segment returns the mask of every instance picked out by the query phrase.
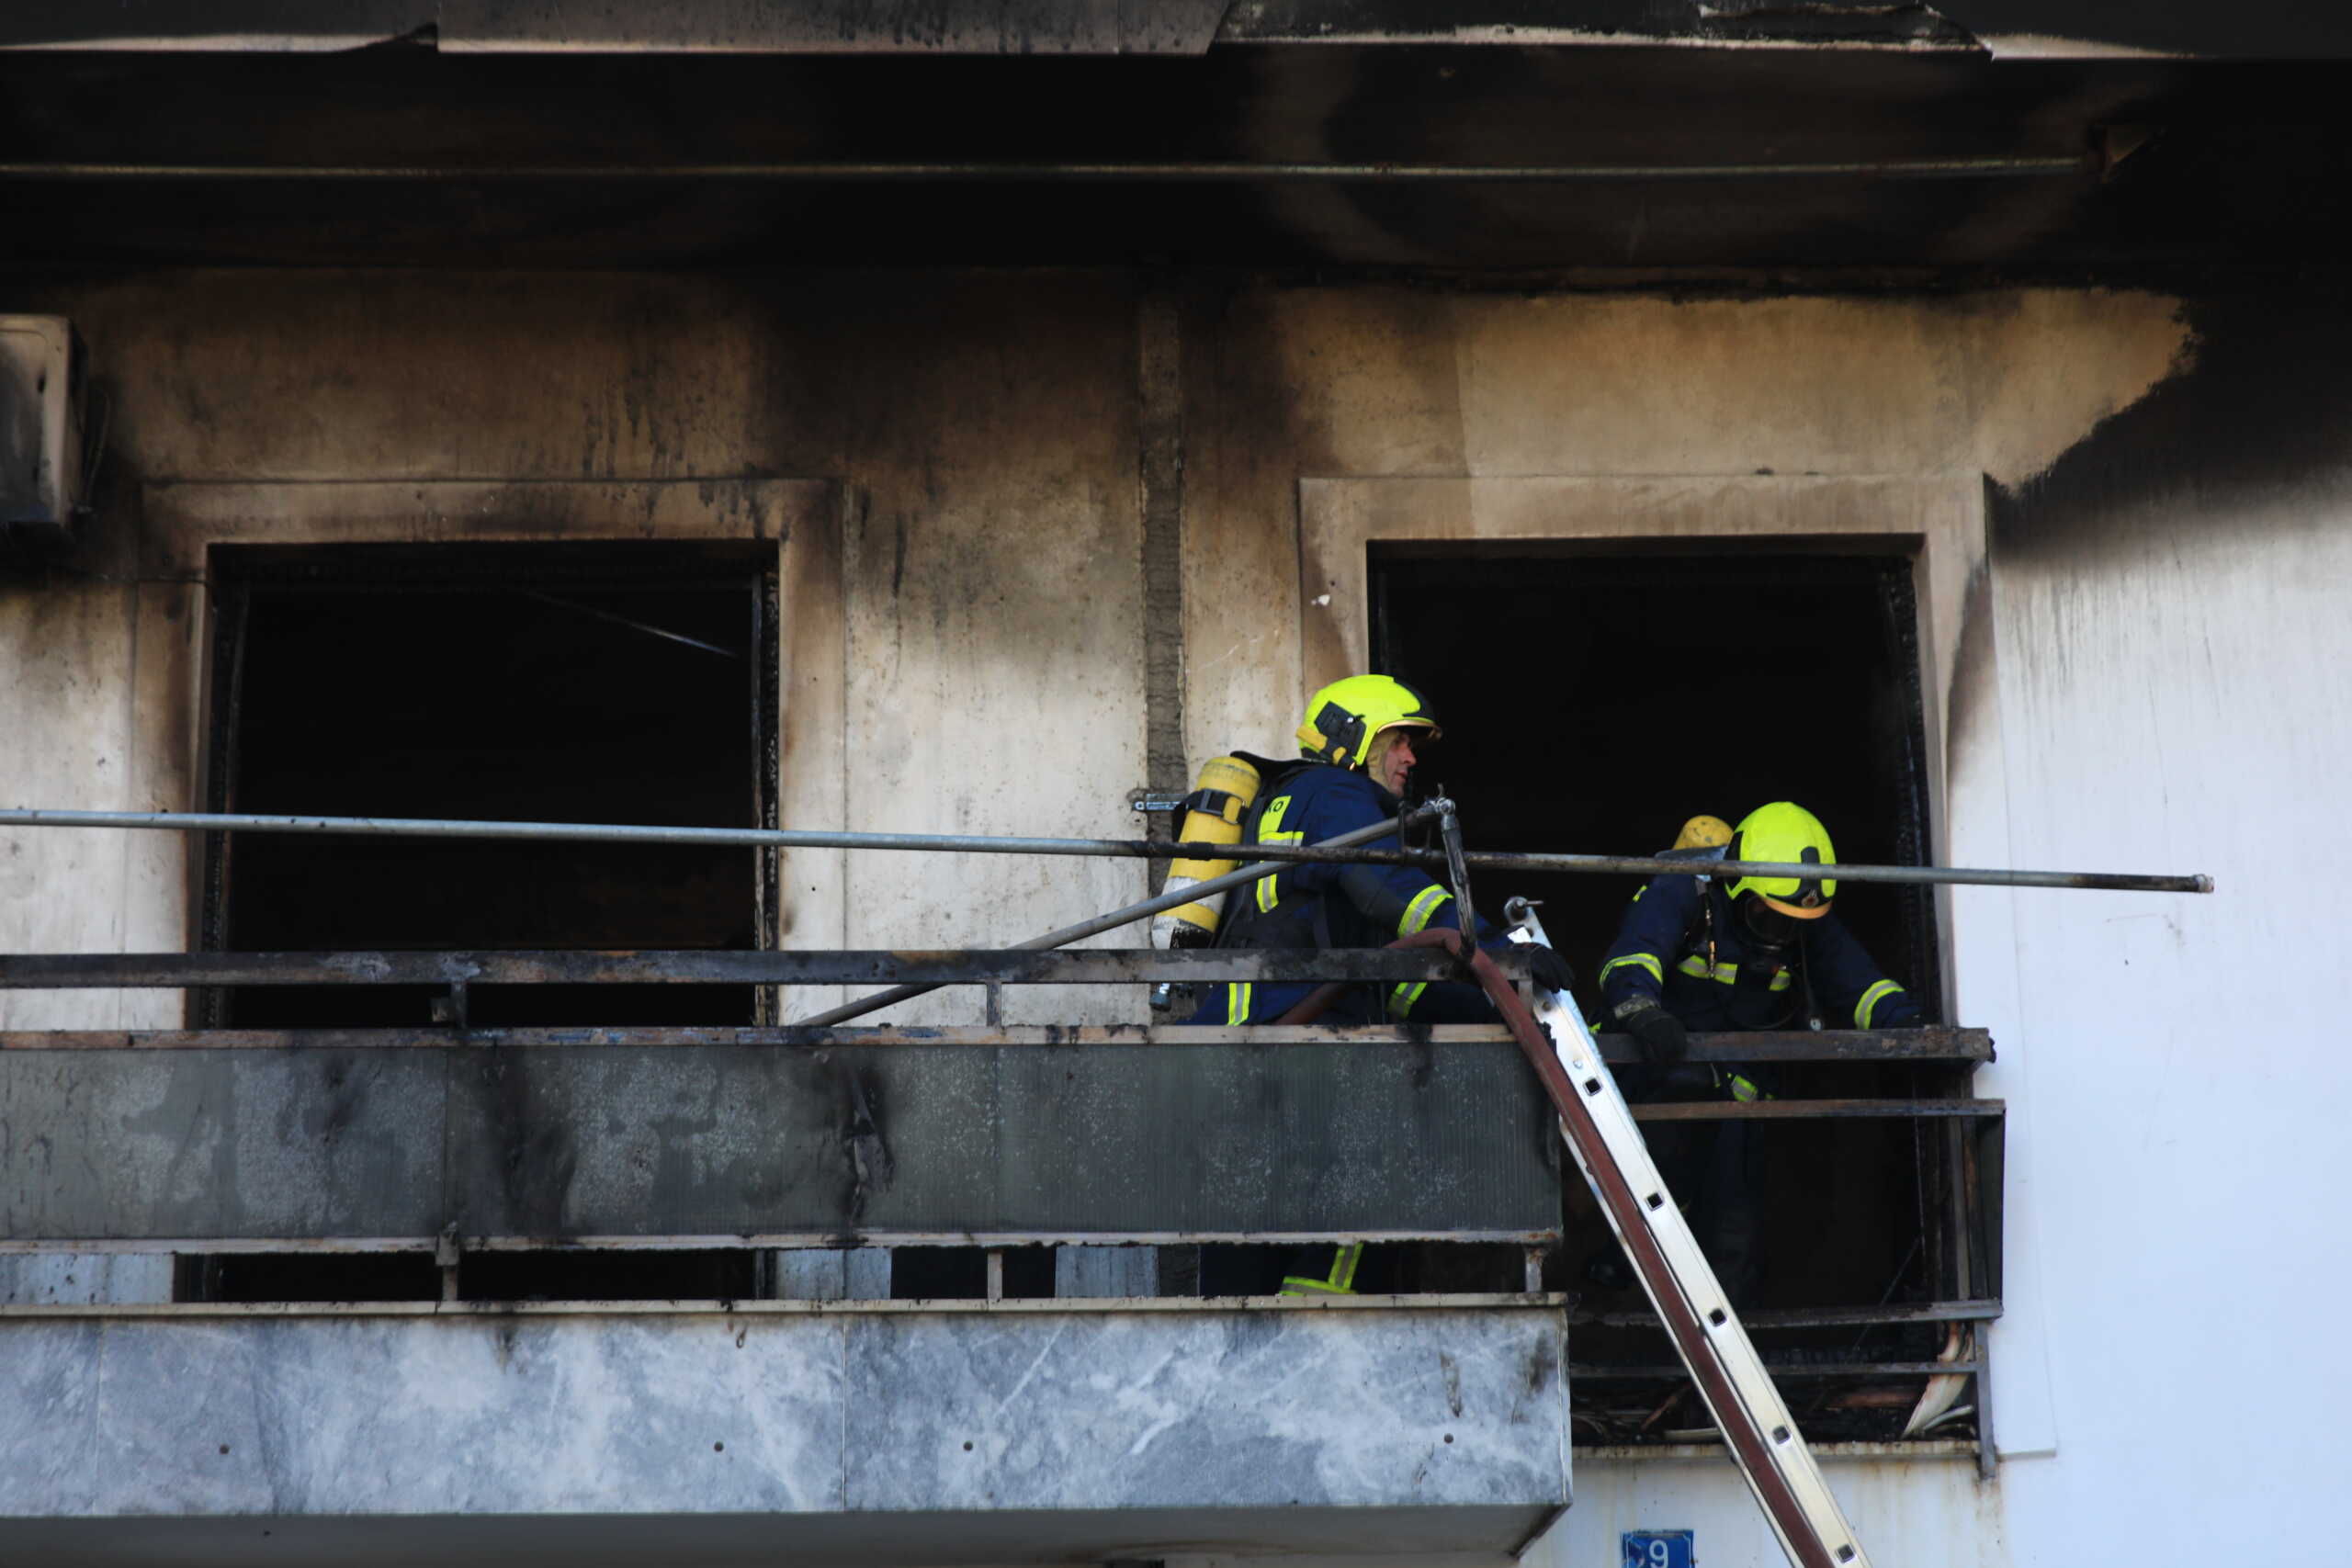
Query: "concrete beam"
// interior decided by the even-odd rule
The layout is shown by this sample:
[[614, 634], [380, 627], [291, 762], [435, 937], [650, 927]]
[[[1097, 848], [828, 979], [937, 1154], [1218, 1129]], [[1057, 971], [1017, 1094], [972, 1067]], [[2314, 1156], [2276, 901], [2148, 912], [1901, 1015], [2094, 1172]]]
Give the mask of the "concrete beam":
[[1569, 1501], [1564, 1319], [1555, 1307], [1437, 1310], [740, 1314], [67, 1319], [0, 1317], [0, 1359], [17, 1373], [0, 1386], [0, 1553], [34, 1559], [46, 1550], [92, 1562], [136, 1561], [169, 1519], [175, 1561], [247, 1561], [301, 1540], [322, 1558], [474, 1560], [503, 1517], [545, 1523], [504, 1541], [507, 1562], [556, 1559], [593, 1538], [596, 1562], [763, 1560], [960, 1562], [1283, 1550], [1508, 1553]]

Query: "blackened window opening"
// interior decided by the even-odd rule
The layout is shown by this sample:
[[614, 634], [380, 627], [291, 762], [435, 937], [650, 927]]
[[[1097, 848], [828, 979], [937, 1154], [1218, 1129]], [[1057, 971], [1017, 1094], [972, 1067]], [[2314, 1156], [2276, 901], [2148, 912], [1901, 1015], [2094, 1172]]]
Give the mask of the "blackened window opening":
[[[770, 570], [761, 559], [726, 546], [539, 546], [219, 550], [210, 806], [247, 813], [749, 827], [773, 819], [774, 664], [760, 630], [772, 615]], [[750, 848], [244, 834], [215, 837], [208, 853], [204, 945], [235, 951], [756, 949], [773, 912], [768, 857]], [[466, 1003], [474, 1025], [752, 1024], [760, 1005], [752, 987], [652, 985], [474, 987]], [[428, 1025], [434, 994], [413, 987], [324, 986], [239, 987], [213, 1000], [203, 1021], [253, 1027]]]
[[[462, 1302], [573, 1301], [733, 1301], [757, 1298], [757, 1254], [750, 1249], [601, 1249], [480, 1251], [464, 1254], [456, 1269], [456, 1299]], [[432, 1252], [181, 1254], [175, 1260], [175, 1298], [183, 1302], [237, 1303], [266, 1302], [311, 1303], [435, 1301], [443, 1298], [446, 1276], [433, 1253]]]
[[[1703, 812], [1732, 821], [1770, 800], [1796, 800], [1819, 815], [1844, 862], [1925, 863], [1929, 839], [1911, 557], [1894, 547], [1876, 555], [1777, 540], [1771, 552], [1709, 543], [1702, 547], [1374, 547], [1371, 560], [1374, 664], [1428, 693], [1446, 730], [1416, 780], [1417, 792], [1442, 786], [1460, 802], [1470, 848], [1644, 854], [1669, 847], [1686, 818]], [[1897, 1120], [1752, 1123], [1763, 1170], [1757, 1307], [1924, 1300], [1933, 1273], [1919, 1247], [1921, 1177], [1911, 1127]], [[1629, 877], [1478, 874], [1476, 907], [1498, 917], [1507, 896], [1537, 897], [1549, 935], [1579, 973], [1580, 1001], [1595, 1011], [1594, 977], [1638, 881]], [[1933, 898], [1927, 890], [1847, 882], [1836, 895], [1838, 916], [1932, 1017], [1940, 1011]], [[1780, 1098], [1844, 1098], [1910, 1092], [1913, 1068], [1841, 1064], [1778, 1068]], [[1571, 1214], [1571, 1252], [1599, 1237], [1596, 1219]], [[1636, 1306], [1602, 1290], [1596, 1307]], [[1825, 1028], [1852, 1028], [1852, 1018], [1824, 1017]]]

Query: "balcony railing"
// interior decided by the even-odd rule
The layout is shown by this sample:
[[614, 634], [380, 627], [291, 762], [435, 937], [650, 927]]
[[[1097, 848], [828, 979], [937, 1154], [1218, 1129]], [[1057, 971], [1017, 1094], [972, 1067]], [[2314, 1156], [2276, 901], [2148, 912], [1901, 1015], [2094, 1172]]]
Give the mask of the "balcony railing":
[[[0, 1034], [0, 1095], [18, 1133], [0, 1153], [0, 1252], [431, 1252], [453, 1298], [464, 1258], [504, 1251], [707, 1247], [758, 1250], [791, 1274], [817, 1257], [942, 1246], [985, 1251], [992, 1303], [1011, 1249], [1051, 1245], [1091, 1251], [1341, 1240], [1504, 1246], [1524, 1253], [1521, 1303], [1569, 1280], [1553, 1113], [1501, 1027], [842, 1027], [848, 1018], [940, 985], [1408, 981], [1451, 978], [1453, 959], [1438, 952], [1052, 951], [1206, 890], [1196, 886], [1002, 950], [911, 952], [641, 952], [90, 954], [0, 957], [0, 987], [413, 987], [431, 993], [428, 1020], [408, 1027], [45, 1032]], [[1919, 1237], [1879, 1299], [1753, 1314], [1750, 1325], [1786, 1378], [1820, 1386], [1894, 1379], [1968, 1386], [1921, 1435], [1973, 1416], [1980, 1462], [1990, 1463], [1981, 1323], [1997, 1314], [2001, 1104], [1972, 1097], [1969, 1077], [1992, 1049], [1982, 1031], [1699, 1036], [1694, 1061], [1871, 1066], [1870, 1092], [1635, 1106], [1640, 1121], [1900, 1122], [1913, 1127]], [[784, 1027], [482, 1027], [471, 1015], [479, 987], [647, 983], [765, 987], [882, 984], [894, 989]], [[1572, 1305], [1589, 1344], [1573, 1369], [1597, 1391], [1625, 1390], [1636, 1405], [1596, 1400], [1581, 1437], [1600, 1442], [1673, 1443], [1679, 1370], [1642, 1346], [1655, 1318]], [[0, 820], [28, 825], [571, 838], [707, 830], [15, 811]], [[1415, 813], [1439, 822], [1448, 852], [1363, 849], [1388, 823], [1328, 843], [1277, 851], [1220, 882], [1237, 886], [1301, 858], [1446, 865], [1462, 886], [1469, 862], [1641, 874], [1693, 867], [1649, 857], [1464, 855], [1448, 802]], [[1048, 840], [725, 830], [727, 841], [951, 852], [1170, 855], [1213, 852], [1159, 840]], [[2030, 886], [2211, 887], [2202, 878], [1841, 866], [1841, 878]], [[1849, 1326], [1858, 1337], [1843, 1355], [1804, 1341]], [[1870, 1407], [1827, 1392], [1807, 1412]], [[1626, 1041], [1602, 1037], [1608, 1061], [1633, 1059]], [[859, 1295], [847, 1269], [827, 1296]]]

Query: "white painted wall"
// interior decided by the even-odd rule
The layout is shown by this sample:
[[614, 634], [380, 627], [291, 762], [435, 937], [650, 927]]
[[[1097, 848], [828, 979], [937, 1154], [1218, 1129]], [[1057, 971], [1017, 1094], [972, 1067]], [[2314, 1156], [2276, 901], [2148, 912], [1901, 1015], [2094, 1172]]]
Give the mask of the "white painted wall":
[[2030, 1182], [2009, 1192], [2036, 1220], [2056, 1451], [2004, 1467], [2018, 1563], [2322, 1560], [2342, 1551], [2352, 1351], [2331, 1320], [2352, 1279], [2337, 1196], [2352, 1076], [2340, 1013], [2346, 896], [2352, 875], [2344, 817], [2352, 739], [2352, 632], [2343, 584], [2352, 580], [2352, 502], [2308, 490], [2257, 510], [2219, 512], [2185, 488], [2107, 517], [2095, 534], [1997, 558], [2002, 689], [2015, 852], [2023, 863], [2211, 871], [2216, 895], [2016, 897], [2019, 1013], [1987, 1089], [2030, 1109]]
[[[1577, 1461], [1574, 1472], [1575, 1505], [1521, 1559], [1531, 1568], [1621, 1568], [1623, 1533], [1643, 1529], [1690, 1529], [1700, 1568], [1750, 1563], [1776, 1568], [1786, 1560], [1738, 1471], [1724, 1459]], [[2002, 1486], [1979, 1484], [1973, 1461], [1839, 1458], [1824, 1459], [1825, 1474], [1878, 1568], [1990, 1568], [2011, 1562]], [[2110, 1561], [2097, 1554], [2081, 1562]]]
[[[1877, 1562], [1917, 1567], [2333, 1560], [2340, 1551], [2352, 1356], [2329, 1319], [2352, 1278], [2335, 1198], [2352, 1074], [2336, 1012], [2344, 892], [2352, 883], [2339, 783], [2352, 761], [2352, 627], [2342, 585], [2352, 579], [2352, 502], [2333, 479], [2279, 489], [2252, 506], [2178, 484], [2037, 536], [2030, 492], [2025, 527], [1995, 551], [1992, 584], [2010, 864], [2212, 874], [2212, 897], [1978, 891], [1954, 900], [1963, 947], [1974, 919], [2014, 930], [2014, 976], [1982, 973], [1991, 955], [1976, 945], [1967, 1020], [1994, 1029], [2000, 1055], [1978, 1088], [2009, 1101], [2006, 1318], [1993, 1333], [2000, 1474], [1981, 1485], [1969, 1467], [1830, 1461], [1827, 1473]], [[1616, 1563], [1620, 1530], [1692, 1527], [1708, 1568], [1781, 1560], [1728, 1465], [1607, 1462], [1579, 1466], [1577, 1506], [1529, 1560], [1581, 1568]]]

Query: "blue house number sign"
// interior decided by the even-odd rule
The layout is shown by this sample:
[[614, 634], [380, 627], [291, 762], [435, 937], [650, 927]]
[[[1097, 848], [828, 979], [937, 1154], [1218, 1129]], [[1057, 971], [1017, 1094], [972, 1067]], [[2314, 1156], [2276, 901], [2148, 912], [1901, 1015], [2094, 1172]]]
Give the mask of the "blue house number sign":
[[1695, 1568], [1694, 1532], [1690, 1529], [1625, 1531], [1621, 1537], [1623, 1551], [1623, 1568]]

